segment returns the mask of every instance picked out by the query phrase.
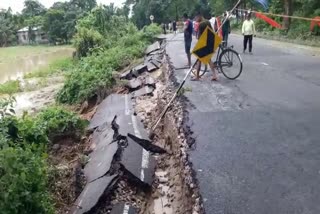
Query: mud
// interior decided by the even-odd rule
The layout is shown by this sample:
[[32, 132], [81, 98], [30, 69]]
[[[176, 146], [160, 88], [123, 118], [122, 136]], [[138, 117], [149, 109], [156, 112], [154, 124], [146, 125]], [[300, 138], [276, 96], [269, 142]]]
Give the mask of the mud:
[[52, 195], [54, 199], [56, 211], [57, 214], [63, 213], [67, 213], [74, 202], [74, 199], [78, 197], [83, 189], [85, 185], [86, 181], [82, 168], [86, 161], [86, 156], [84, 155], [87, 151], [89, 147], [90, 141], [84, 138], [83, 140], [76, 140], [72, 137], [67, 137], [53, 143], [49, 148], [49, 154], [48, 161], [50, 166], [49, 177], [49, 188]]

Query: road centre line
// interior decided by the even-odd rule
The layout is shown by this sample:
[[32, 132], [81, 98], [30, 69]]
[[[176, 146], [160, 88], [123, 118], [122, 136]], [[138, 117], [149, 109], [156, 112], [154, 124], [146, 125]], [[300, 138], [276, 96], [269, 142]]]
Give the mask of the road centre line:
[[129, 99], [128, 94], [125, 94], [125, 115], [130, 115], [129, 100], [128, 102]]
[[[141, 181], [144, 181], [145, 178], [144, 171], [147, 167], [148, 169], [149, 161], [149, 156], [150, 156], [148, 152], [144, 149], [143, 148], [142, 158], [141, 169], [140, 173], [140, 177]], [[142, 138], [142, 136], [139, 130], [136, 117], [137, 116], [131, 115], [131, 118], [134, 131], [135, 135], [139, 138]], [[130, 207], [129, 205], [125, 205], [124, 207], [123, 214], [128, 214], [130, 209]], [[126, 110], [127, 108], [127, 95], [125, 99], [126, 101]], [[127, 111], [126, 112], [127, 114]]]

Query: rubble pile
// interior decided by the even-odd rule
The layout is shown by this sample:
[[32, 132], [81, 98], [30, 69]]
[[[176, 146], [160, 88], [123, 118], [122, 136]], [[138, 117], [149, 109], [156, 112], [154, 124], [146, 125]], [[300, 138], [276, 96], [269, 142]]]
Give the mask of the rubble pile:
[[[160, 156], [156, 158], [155, 178], [154, 178], [152, 199], [149, 202], [149, 213], [156, 214], [170, 214], [203, 213], [203, 206], [197, 183], [189, 160], [187, 151], [189, 150], [192, 143], [187, 130], [184, 124], [185, 107], [181, 99], [175, 101], [163, 120], [161, 125], [156, 131], [156, 137], [152, 142], [168, 151], [168, 155]], [[150, 128], [172, 96], [174, 92], [174, 86], [175, 82], [171, 80], [171, 71], [170, 64], [165, 59], [163, 69], [164, 79], [162, 85], [158, 83], [157, 87], [162, 89], [152, 97], [141, 98], [137, 100], [136, 109], [139, 116], [144, 122], [146, 127]]]

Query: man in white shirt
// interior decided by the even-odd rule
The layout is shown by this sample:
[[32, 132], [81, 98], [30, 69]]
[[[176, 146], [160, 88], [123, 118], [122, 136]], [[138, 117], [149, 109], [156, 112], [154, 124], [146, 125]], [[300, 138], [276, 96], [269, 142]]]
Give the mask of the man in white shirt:
[[249, 41], [249, 53], [252, 54], [252, 44], [253, 36], [256, 36], [255, 25], [252, 19], [251, 18], [251, 13], [247, 14], [246, 19], [243, 24], [242, 27], [242, 33], [244, 36], [244, 40], [243, 44], [244, 44], [243, 52], [244, 54], [247, 48], [247, 44]]

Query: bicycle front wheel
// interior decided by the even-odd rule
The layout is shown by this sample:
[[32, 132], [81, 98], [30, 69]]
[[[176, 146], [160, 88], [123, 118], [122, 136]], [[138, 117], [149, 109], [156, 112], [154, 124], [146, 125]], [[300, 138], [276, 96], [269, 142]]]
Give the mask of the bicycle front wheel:
[[227, 78], [231, 80], [235, 80], [236, 79], [241, 75], [243, 66], [241, 57], [240, 56], [235, 50], [231, 49], [225, 49], [220, 55], [218, 64], [220, 68], [222, 74]]

